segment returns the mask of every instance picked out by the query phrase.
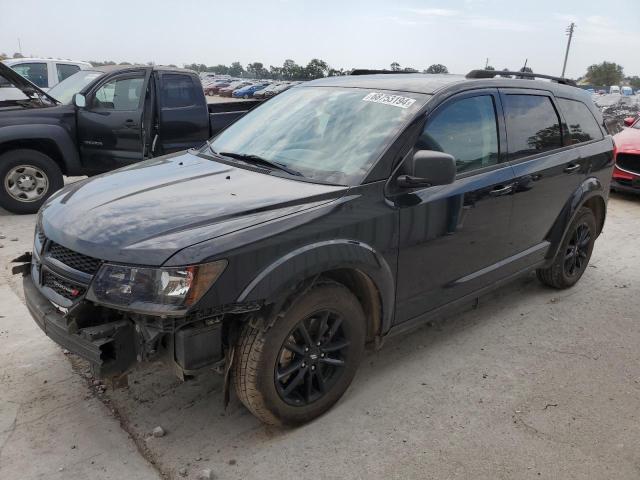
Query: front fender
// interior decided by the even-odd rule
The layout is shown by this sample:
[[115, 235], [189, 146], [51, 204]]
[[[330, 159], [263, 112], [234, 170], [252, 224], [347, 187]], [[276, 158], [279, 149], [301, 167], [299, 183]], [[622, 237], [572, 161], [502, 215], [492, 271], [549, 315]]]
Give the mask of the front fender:
[[29, 124], [25, 125], [12, 125], [0, 127], [0, 145], [4, 143], [12, 141], [37, 140], [44, 140], [53, 142], [61, 153], [63, 163], [62, 168], [64, 173], [69, 175], [80, 174], [82, 170], [79, 155], [77, 149], [73, 140], [69, 134], [62, 126], [46, 124]]
[[242, 292], [238, 298], [238, 302], [253, 302], [276, 297], [282, 292], [293, 287], [304, 280], [331, 270], [342, 269], [349, 269], [358, 270], [367, 275], [374, 283], [379, 293], [382, 309], [381, 333], [386, 333], [391, 326], [395, 299], [395, 285], [393, 272], [382, 255], [370, 246], [362, 242], [344, 239], [325, 241], [307, 245], [291, 252], [271, 264], [260, 272], [254, 279]]
[[579, 209], [592, 199], [597, 198], [602, 203], [603, 211], [602, 209], [603, 216], [600, 222], [599, 228], [601, 229], [604, 222], [604, 217], [606, 214], [606, 206], [608, 195], [608, 190], [597, 177], [589, 177], [583, 181], [579, 187], [572, 193], [555, 222], [546, 239], [551, 243], [546, 257], [550, 262], [555, 258], [562, 243], [567, 233], [567, 230], [577, 213]]

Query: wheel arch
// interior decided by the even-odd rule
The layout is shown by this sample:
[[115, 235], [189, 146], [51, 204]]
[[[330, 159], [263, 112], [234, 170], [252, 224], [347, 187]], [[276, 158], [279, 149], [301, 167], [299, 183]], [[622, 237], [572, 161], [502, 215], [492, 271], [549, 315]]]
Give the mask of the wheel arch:
[[28, 149], [35, 150], [50, 157], [60, 168], [64, 175], [80, 175], [82, 170], [78, 152], [74, 143], [69, 135], [61, 126], [36, 124], [38, 125], [19, 125], [3, 127], [0, 130], [0, 154], [17, 149]]
[[264, 269], [243, 291], [238, 298], [237, 302], [250, 302], [261, 301], [268, 305], [275, 305], [276, 309], [292, 296], [298, 294], [311, 283], [315, 282], [318, 278], [327, 278], [342, 284], [356, 296], [362, 307], [368, 321], [367, 330], [368, 341], [374, 340], [388, 331], [391, 326], [394, 309], [395, 293], [395, 284], [392, 270], [382, 255], [367, 244], [351, 240], [332, 240], [308, 245], [298, 249], [280, 258]]
[[551, 245], [547, 255], [547, 259], [554, 259], [567, 233], [567, 229], [577, 214], [581, 207], [589, 208], [593, 212], [596, 219], [597, 231], [598, 235], [602, 232], [606, 216], [607, 193], [599, 179], [592, 177], [585, 180], [572, 194], [559, 215], [549, 233], [547, 239]]

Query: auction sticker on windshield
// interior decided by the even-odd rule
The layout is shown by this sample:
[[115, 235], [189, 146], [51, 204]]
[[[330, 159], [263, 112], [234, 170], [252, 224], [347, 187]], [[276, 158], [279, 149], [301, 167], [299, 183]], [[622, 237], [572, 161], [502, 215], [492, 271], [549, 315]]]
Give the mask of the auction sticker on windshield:
[[365, 96], [362, 100], [370, 102], [384, 104], [406, 109], [410, 107], [414, 104], [416, 100], [411, 98], [399, 95], [395, 95], [377, 92], [371, 92]]

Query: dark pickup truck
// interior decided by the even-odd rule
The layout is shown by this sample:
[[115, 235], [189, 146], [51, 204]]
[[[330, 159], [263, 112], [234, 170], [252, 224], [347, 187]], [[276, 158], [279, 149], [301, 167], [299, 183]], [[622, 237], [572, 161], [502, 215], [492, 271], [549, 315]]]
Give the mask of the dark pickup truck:
[[257, 101], [228, 102], [208, 105], [199, 78], [195, 72], [182, 69], [152, 66], [105, 67], [79, 71], [46, 93], [8, 67], [0, 64], [0, 76], [23, 92], [26, 99], [0, 101], [0, 206], [14, 213], [35, 213], [48, 197], [63, 186], [63, 176], [95, 175], [153, 157], [202, 146], [207, 140], [255, 106]]

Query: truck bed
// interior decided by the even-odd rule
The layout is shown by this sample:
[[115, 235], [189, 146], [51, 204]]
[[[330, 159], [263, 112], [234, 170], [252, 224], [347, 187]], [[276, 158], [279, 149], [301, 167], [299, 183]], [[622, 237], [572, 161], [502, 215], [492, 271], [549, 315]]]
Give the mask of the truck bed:
[[242, 101], [231, 102], [211, 103], [208, 104], [210, 130], [213, 137], [216, 134], [230, 124], [234, 122], [250, 110], [262, 102], [258, 100], [244, 100]]

